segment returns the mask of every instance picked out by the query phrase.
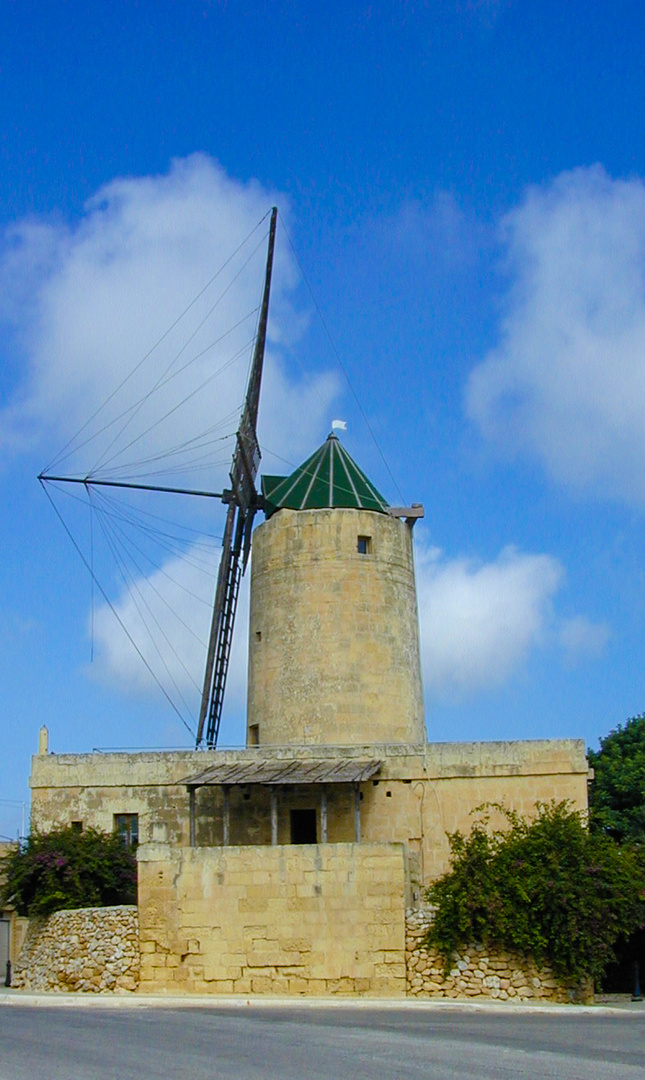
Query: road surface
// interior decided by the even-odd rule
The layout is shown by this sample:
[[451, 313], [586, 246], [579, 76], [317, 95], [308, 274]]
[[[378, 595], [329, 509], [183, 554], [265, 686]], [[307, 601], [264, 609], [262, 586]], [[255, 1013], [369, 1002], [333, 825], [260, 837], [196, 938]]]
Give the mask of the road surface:
[[159, 1078], [203, 1080], [412, 1080], [621, 1080], [642, 1080], [645, 1076], [645, 1012], [582, 1012], [480, 1011], [447, 1008], [434, 1010], [308, 1006], [187, 1007], [145, 1006], [116, 1008], [31, 1006], [13, 1003], [0, 1007], [0, 1080], [155, 1080]]

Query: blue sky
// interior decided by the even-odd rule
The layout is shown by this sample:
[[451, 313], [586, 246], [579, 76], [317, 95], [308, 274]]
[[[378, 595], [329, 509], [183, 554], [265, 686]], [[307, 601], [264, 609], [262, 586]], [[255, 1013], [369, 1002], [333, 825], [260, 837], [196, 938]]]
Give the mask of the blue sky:
[[[0, 834], [16, 835], [39, 725], [47, 723], [55, 752], [99, 747], [190, 745], [191, 735], [147, 676], [79, 560], [35, 477], [165, 331], [276, 201], [282, 216], [260, 430], [266, 471], [286, 471], [319, 445], [336, 416], [348, 420], [344, 444], [390, 500], [423, 501], [426, 521], [415, 530], [427, 723], [430, 740], [582, 737], [590, 744], [643, 706], [645, 442], [645, 138], [643, 129], [645, 12], [638, 2], [567, 3], [469, 0], [388, 3], [246, 2], [33, 3], [4, 0], [0, 38], [0, 467], [3, 560], [0, 566], [0, 671], [3, 760], [0, 772]], [[154, 578], [156, 612], [184, 666], [172, 674], [192, 709], [189, 675], [198, 679], [217, 542], [221, 517], [203, 507], [190, 509], [187, 570], [169, 552], [140, 578]], [[223, 483], [228, 417], [240, 404], [245, 368], [235, 363], [197, 395], [175, 434], [213, 423], [224, 440], [205, 482]], [[240, 742], [244, 706], [244, 597], [221, 739]], [[259, 250], [221, 308], [221, 326], [249, 316], [258, 297], [263, 255]], [[122, 581], [101, 548], [98, 523], [91, 539], [97, 575], [124, 620], [134, 613]], [[79, 545], [89, 552], [89, 508], [52, 492]], [[141, 370], [140, 393], [164, 361], [158, 350]], [[173, 629], [163, 614], [167, 601], [179, 606], [184, 620]], [[152, 502], [144, 512], [175, 516], [177, 508]], [[205, 355], [203, 365], [227, 361], [224, 346]], [[334, 344], [320, 325], [299, 261]], [[69, 469], [92, 467], [80, 449]], [[246, 322], [235, 340], [243, 352]]]

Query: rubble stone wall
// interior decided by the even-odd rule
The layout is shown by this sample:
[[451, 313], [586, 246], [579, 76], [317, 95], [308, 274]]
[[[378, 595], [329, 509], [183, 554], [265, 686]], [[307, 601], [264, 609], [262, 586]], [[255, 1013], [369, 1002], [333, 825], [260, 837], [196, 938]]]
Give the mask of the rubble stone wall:
[[563, 985], [547, 967], [538, 968], [530, 961], [507, 952], [486, 950], [482, 945], [474, 945], [455, 957], [449, 972], [445, 973], [442, 959], [434, 952], [423, 946], [422, 941], [433, 919], [433, 908], [419, 908], [406, 911], [406, 992], [408, 996], [456, 998], [482, 998], [519, 1001], [584, 1002], [593, 999], [592, 986]]
[[124, 905], [104, 908], [90, 908], [60, 911], [43, 920], [30, 920], [25, 940], [13, 972], [12, 987], [39, 991], [129, 992], [137, 990], [139, 983], [139, 940], [137, 907]]

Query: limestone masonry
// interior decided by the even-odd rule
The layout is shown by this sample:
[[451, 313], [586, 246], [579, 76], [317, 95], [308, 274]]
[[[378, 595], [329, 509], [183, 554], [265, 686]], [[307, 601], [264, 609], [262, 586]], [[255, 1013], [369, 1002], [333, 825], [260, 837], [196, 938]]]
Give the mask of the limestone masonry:
[[14, 987], [36, 991], [76, 991], [97, 992], [108, 991], [125, 992], [137, 990], [139, 982], [139, 952], [137, 907], [127, 906], [104, 908], [91, 908], [57, 912], [44, 920], [31, 920], [19, 960], [14, 969], [12, 983]]
[[525, 959], [502, 951], [488, 951], [480, 944], [475, 943], [464, 953], [454, 957], [449, 971], [445, 973], [442, 959], [422, 945], [422, 940], [432, 920], [432, 908], [409, 909], [406, 915], [406, 990], [408, 995], [417, 997], [482, 998], [520, 1001], [585, 1002], [593, 999], [592, 986], [563, 984], [545, 967], [539, 969]]
[[260, 869], [256, 860], [250, 870], [248, 850], [192, 851], [178, 855], [151, 845], [142, 851], [142, 877], [150, 879], [149, 899], [139, 937], [137, 907], [67, 910], [31, 923], [12, 985], [33, 990], [104, 992], [171, 992], [316, 995], [347, 994], [429, 997], [566, 1002], [591, 1000], [591, 987], [561, 984], [549, 971], [508, 953], [487, 951], [476, 943], [454, 959], [447, 975], [440, 958], [421, 943], [433, 916], [430, 907], [409, 908], [401, 925], [401, 901], [404, 879], [401, 852], [368, 845], [347, 854], [340, 845], [333, 854], [308, 850], [308, 859], [296, 848], [265, 851]]
[[[254, 532], [249, 633], [248, 730], [261, 745], [333, 745], [386, 742], [413, 745], [425, 742], [418, 634], [418, 622], [411, 529], [402, 521], [377, 512], [348, 509], [297, 511], [285, 509], [257, 528]], [[363, 554], [357, 550], [358, 537], [364, 537], [370, 551]]]
[[[458, 829], [470, 831], [473, 809], [484, 802], [503, 802], [525, 815], [534, 813], [536, 801], [568, 799], [580, 810], [587, 806], [587, 763], [582, 739], [489, 743], [443, 743], [412, 747], [377, 744], [325, 748], [325, 753], [339, 753], [346, 761], [381, 760], [379, 774], [359, 787], [360, 833], [364, 842], [395, 842], [407, 845], [410, 878], [419, 886], [439, 876], [449, 865], [448, 833]], [[115, 827], [115, 815], [137, 815], [139, 843], [162, 842], [181, 847], [190, 845], [190, 797], [183, 779], [215, 763], [292, 762], [293, 747], [259, 747], [236, 751], [177, 752], [68, 755], [42, 754], [31, 759], [32, 827], [44, 831], [74, 820], [110, 831]], [[266, 785], [231, 786], [229, 794], [229, 844], [254, 848], [271, 843], [270, 790]], [[220, 785], [196, 790], [195, 845], [220, 846], [224, 838], [224, 794]], [[310, 808], [316, 812], [317, 837], [319, 841], [322, 791], [312, 785], [284, 785], [276, 792], [278, 844], [290, 844], [291, 811]], [[332, 787], [326, 791], [328, 844], [355, 840], [355, 808], [352, 784]], [[319, 747], [298, 747], [298, 762], [316, 761], [322, 757]]]
[[[239, 750], [59, 755], [49, 753], [45, 731], [31, 769], [32, 827], [44, 831], [65, 824], [119, 831], [126, 844], [138, 844], [141, 989], [163, 992], [404, 995], [455, 994], [524, 998], [567, 994], [547, 974], [526, 970], [514, 958], [485, 956], [474, 948], [445, 980], [435, 959], [421, 949], [426, 886], [449, 868], [449, 832], [470, 830], [473, 810], [483, 803], [501, 803], [523, 815], [534, 815], [537, 802], [569, 800], [575, 809], [586, 809], [588, 768], [582, 740], [455, 743], [426, 741], [421, 681], [412, 528], [423, 508], [391, 508], [332, 435], [291, 477], [263, 477], [265, 520], [254, 532], [250, 608], [247, 746]], [[117, 973], [114, 963], [125, 955], [125, 943], [114, 951], [75, 926], [75, 917], [111, 926], [110, 917], [61, 913], [58, 960], [48, 922], [40, 978], [47, 967], [80, 989], [108, 989], [136, 979], [134, 964]], [[91, 962], [67, 950], [84, 936]], [[128, 958], [135, 938], [129, 923]], [[26, 951], [37, 949], [35, 929]], [[505, 820], [493, 812], [491, 828]]]
[[141, 990], [231, 993], [311, 994], [356, 993], [372, 996], [396, 996], [405, 994], [404, 852], [400, 845], [332, 844], [324, 845], [198, 849], [173, 849], [169, 846], [145, 845], [139, 853], [140, 884], [147, 903], [141, 908]]

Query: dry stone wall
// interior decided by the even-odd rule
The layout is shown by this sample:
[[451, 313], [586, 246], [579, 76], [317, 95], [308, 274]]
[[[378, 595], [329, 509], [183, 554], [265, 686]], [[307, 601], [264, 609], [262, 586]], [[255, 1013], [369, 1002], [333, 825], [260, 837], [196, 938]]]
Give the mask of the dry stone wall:
[[13, 973], [12, 985], [18, 988], [42, 991], [125, 992], [137, 990], [139, 982], [139, 947], [138, 916], [136, 905], [60, 911], [43, 920], [31, 920], [21, 952]]
[[502, 951], [492, 952], [481, 945], [474, 945], [454, 956], [452, 967], [446, 975], [442, 959], [433, 951], [427, 949], [422, 942], [433, 918], [433, 908], [429, 906], [406, 911], [406, 992], [410, 997], [481, 998], [519, 1001], [581, 1002], [593, 999], [592, 987], [562, 985], [548, 968], [539, 968], [524, 958]]

